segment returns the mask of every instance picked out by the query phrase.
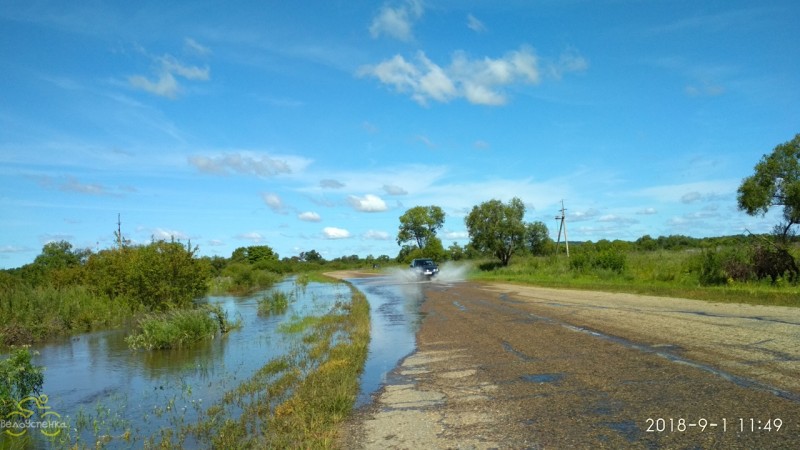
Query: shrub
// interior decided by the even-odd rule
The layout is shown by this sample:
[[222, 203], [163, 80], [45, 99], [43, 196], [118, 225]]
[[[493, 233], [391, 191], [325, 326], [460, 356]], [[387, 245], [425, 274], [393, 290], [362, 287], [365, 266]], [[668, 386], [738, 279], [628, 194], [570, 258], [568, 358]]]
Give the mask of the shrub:
[[701, 285], [718, 285], [726, 283], [727, 277], [722, 267], [721, 259], [718, 253], [713, 250], [707, 250], [702, 253], [700, 266], [699, 279]]
[[38, 393], [43, 384], [43, 368], [33, 365], [31, 361], [33, 353], [26, 347], [22, 347], [14, 350], [8, 358], [0, 361], [0, 418], [6, 418], [7, 414], [16, 409], [17, 402], [34, 393]]
[[138, 322], [139, 332], [128, 336], [124, 339], [131, 349], [145, 348], [149, 350], [158, 349], [179, 348], [191, 343], [214, 336], [218, 330], [218, 326], [210, 316], [206, 308], [190, 310], [176, 310], [159, 314], [148, 314]]
[[258, 313], [262, 315], [267, 315], [284, 313], [288, 308], [290, 297], [289, 295], [282, 291], [274, 291], [269, 295], [265, 295], [258, 301]]

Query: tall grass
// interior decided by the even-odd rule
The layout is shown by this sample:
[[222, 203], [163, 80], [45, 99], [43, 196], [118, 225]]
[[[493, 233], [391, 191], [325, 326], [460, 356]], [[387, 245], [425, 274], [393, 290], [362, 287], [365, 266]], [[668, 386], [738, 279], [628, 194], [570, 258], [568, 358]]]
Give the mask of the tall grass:
[[145, 349], [150, 350], [176, 348], [180, 348], [201, 340], [212, 338], [218, 333], [225, 333], [239, 325], [229, 321], [227, 315], [218, 305], [188, 310], [173, 310], [165, 313], [149, 314], [138, 321], [138, 332], [128, 336], [124, 339], [131, 349]]
[[[670, 297], [679, 297], [712, 301], [800, 307], [800, 287], [781, 281], [774, 285], [767, 280], [740, 282], [730, 279], [722, 285], [708, 286], [701, 283], [705, 254], [700, 251], [682, 251], [623, 252], [625, 261], [621, 270], [616, 270], [620, 265], [619, 260], [608, 260], [613, 269], [582, 262], [577, 263], [573, 260], [585, 261], [586, 256], [575, 252], [569, 259], [563, 254], [558, 256], [536, 257], [527, 256], [514, 258], [508, 267], [495, 267], [490, 270], [474, 269], [470, 274], [470, 279], [493, 281], [507, 281], [553, 287], [614, 291]], [[488, 264], [483, 267], [494, 267]]]
[[264, 295], [258, 300], [258, 314], [263, 315], [280, 314], [287, 311], [291, 295], [281, 291], [276, 290]]
[[16, 285], [4, 286], [0, 292], [0, 345], [26, 344], [57, 336], [90, 331], [95, 329], [120, 325], [140, 308], [134, 307], [124, 299], [111, 300], [106, 296], [91, 292], [87, 287], [76, 285], [61, 287], [42, 286], [34, 288], [21, 283]]
[[359, 378], [366, 360], [370, 332], [369, 305], [365, 297], [351, 285], [351, 301], [338, 301], [328, 314], [321, 316], [310, 316], [294, 320], [281, 331], [300, 337], [297, 347], [290, 353], [272, 360], [234, 390], [225, 394], [222, 400], [208, 409], [204, 420], [193, 426], [183, 428], [178, 436], [164, 435], [161, 446], [171, 446], [175, 437], [181, 444], [189, 434], [202, 446], [217, 448], [331, 448], [338, 434], [337, 426], [349, 413], [354, 405], [359, 386]]

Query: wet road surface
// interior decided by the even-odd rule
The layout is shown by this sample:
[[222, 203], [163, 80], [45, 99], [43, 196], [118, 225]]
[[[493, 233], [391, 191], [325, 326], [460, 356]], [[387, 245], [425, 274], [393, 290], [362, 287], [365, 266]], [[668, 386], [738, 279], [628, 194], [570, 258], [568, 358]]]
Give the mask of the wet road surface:
[[543, 289], [513, 285], [464, 283], [445, 284], [431, 283], [421, 287], [425, 299], [420, 309], [424, 319], [417, 335], [417, 352], [402, 362], [370, 408], [359, 411], [344, 431], [343, 446], [350, 448], [720, 448], [797, 448], [800, 443], [800, 309], [721, 304], [620, 294]]

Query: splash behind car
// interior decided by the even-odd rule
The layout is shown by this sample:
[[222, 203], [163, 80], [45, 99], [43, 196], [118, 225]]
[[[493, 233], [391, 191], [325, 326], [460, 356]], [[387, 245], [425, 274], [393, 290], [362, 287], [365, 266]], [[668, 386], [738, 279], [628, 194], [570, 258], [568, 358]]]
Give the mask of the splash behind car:
[[420, 277], [431, 277], [437, 274], [439, 270], [438, 266], [432, 259], [426, 258], [420, 258], [416, 259], [413, 259], [409, 267], [416, 272]]

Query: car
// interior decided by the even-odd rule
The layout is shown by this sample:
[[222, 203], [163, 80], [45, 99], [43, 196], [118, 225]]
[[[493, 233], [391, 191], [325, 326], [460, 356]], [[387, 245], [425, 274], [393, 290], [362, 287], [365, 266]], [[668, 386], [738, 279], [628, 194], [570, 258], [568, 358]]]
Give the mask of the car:
[[419, 258], [417, 259], [413, 259], [409, 267], [416, 272], [420, 277], [432, 277], [438, 273], [439, 269], [436, 263], [432, 259], [426, 258]]

